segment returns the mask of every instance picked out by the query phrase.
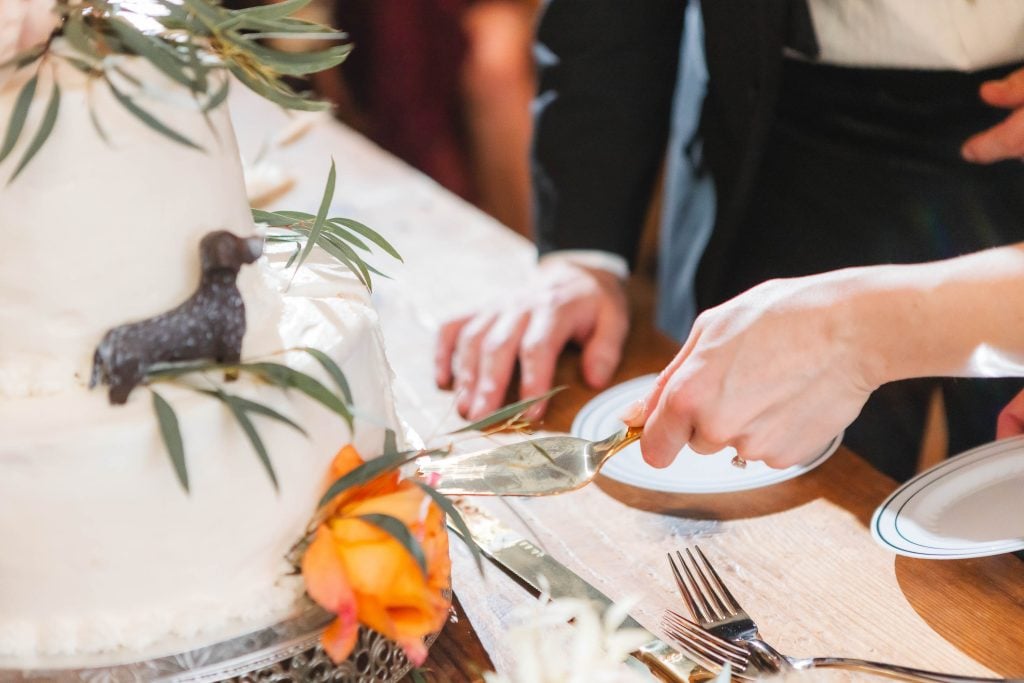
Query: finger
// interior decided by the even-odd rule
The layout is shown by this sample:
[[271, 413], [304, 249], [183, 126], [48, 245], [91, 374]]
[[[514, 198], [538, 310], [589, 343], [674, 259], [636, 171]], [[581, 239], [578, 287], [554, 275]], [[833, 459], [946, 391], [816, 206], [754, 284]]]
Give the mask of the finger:
[[480, 347], [486, 334], [494, 320], [495, 316], [478, 316], [470, 321], [464, 328], [457, 341], [454, 359], [454, 388], [457, 394], [456, 403], [459, 414], [467, 418], [473, 400], [479, 369]]
[[529, 320], [529, 314], [521, 313], [500, 317], [485, 336], [481, 346], [478, 375], [469, 414], [470, 419], [478, 420], [499, 408], [506, 393], [513, 372], [520, 343]]
[[971, 137], [964, 144], [961, 151], [963, 157], [968, 161], [975, 163], [987, 164], [1007, 159], [1014, 159], [1024, 157], [1024, 108], [1012, 113], [1001, 123]]
[[684, 445], [688, 443], [692, 435], [690, 415], [682, 388], [671, 386], [661, 394], [645, 425], [640, 441], [642, 456], [649, 465], [663, 469], [672, 463]]
[[695, 325], [683, 346], [666, 368], [660, 373], [651, 392], [644, 400], [644, 412], [640, 419], [627, 421], [628, 425], [634, 427], [642, 426], [650, 417], [661, 399], [666, 386], [678, 369], [690, 355], [700, 339], [702, 330]]
[[728, 447], [728, 443], [713, 440], [709, 439], [702, 435], [699, 428], [694, 429], [687, 443], [688, 447], [694, 452], [701, 455], [711, 455], [719, 452]]
[[618, 309], [609, 308], [599, 314], [593, 333], [584, 343], [581, 362], [583, 377], [590, 387], [599, 389], [605, 387], [610, 381], [621, 360], [623, 348], [628, 331], [628, 316]]
[[442, 325], [438, 334], [437, 343], [435, 351], [435, 380], [438, 387], [443, 389], [450, 387], [452, 380], [452, 363], [457, 341], [461, 331], [471, 318], [468, 316], [448, 321]]
[[980, 96], [988, 104], [999, 107], [1014, 108], [1024, 106], [1024, 69], [1019, 69], [1002, 79], [984, 82], [980, 89]]
[[[557, 322], [557, 317], [548, 312], [533, 314], [524, 334], [519, 354], [520, 372], [520, 394], [524, 399], [541, 395], [552, 388], [556, 365], [558, 356], [569, 339], [570, 331], [566, 324]], [[547, 405], [546, 401], [533, 405], [525, 415], [528, 420], [538, 420], [545, 412]]]
[[1022, 434], [1024, 434], [1024, 392], [1020, 392], [1000, 413], [997, 420], [996, 438], [1001, 439]]

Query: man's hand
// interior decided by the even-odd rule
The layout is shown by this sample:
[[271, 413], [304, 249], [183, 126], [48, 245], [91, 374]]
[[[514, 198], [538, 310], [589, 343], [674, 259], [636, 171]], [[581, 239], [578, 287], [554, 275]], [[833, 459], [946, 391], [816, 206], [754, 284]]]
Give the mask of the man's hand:
[[985, 102], [994, 106], [1013, 110], [1004, 121], [969, 138], [962, 147], [962, 155], [966, 160], [977, 163], [987, 164], [1007, 159], [1024, 159], [1024, 67], [999, 80], [986, 82], [981, 86], [980, 95]]
[[[447, 322], [440, 331], [435, 361], [436, 381], [439, 387], [454, 385], [459, 413], [469, 419], [478, 419], [502, 406], [517, 360], [520, 366], [520, 396], [527, 397], [539, 395], [551, 389], [558, 355], [570, 340], [583, 346], [582, 371], [585, 381], [592, 387], [603, 388], [610, 380], [621, 359], [622, 348], [628, 329], [628, 308], [623, 286], [614, 275], [600, 270], [587, 268], [557, 259], [549, 259], [540, 264], [537, 279], [507, 301], [497, 302], [488, 310]], [[527, 416], [533, 420], [542, 414], [546, 406], [537, 404]]]
[[1022, 391], [1003, 408], [998, 417], [996, 438], [1001, 439], [1022, 434], [1024, 434], [1024, 391]]
[[641, 444], [644, 460], [656, 467], [667, 467], [686, 443], [698, 453], [712, 453], [732, 445], [747, 460], [762, 460], [774, 467], [786, 467], [813, 457], [854, 420], [875, 387], [873, 359], [863, 353], [861, 339], [870, 339], [854, 312], [849, 278], [841, 271], [820, 276], [767, 282], [699, 316], [685, 345], [659, 377], [642, 414], [629, 421], [634, 426], [645, 423]]

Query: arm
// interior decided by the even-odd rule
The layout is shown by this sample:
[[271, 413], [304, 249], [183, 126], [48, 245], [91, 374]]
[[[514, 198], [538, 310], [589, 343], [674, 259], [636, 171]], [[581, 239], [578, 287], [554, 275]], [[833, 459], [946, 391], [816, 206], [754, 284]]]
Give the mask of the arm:
[[[538, 242], [542, 255], [557, 249], [597, 249], [631, 260], [666, 142], [685, 2], [678, 0], [646, 0], [640, 3], [617, 0], [551, 0], [546, 6], [539, 29], [538, 59], [541, 69], [534, 144], [533, 174]], [[612, 271], [570, 258], [552, 258], [541, 261], [532, 280], [489, 308], [444, 324], [440, 331], [435, 361], [438, 386], [454, 385], [459, 413], [472, 419], [487, 414], [502, 404], [517, 362], [520, 368], [519, 394], [533, 397], [550, 389], [558, 356], [569, 341], [582, 345], [581, 369], [586, 383], [596, 387], [606, 386], [618, 364], [628, 325], [628, 312], [622, 282]], [[545, 407], [536, 406], [531, 417], [538, 417]]]
[[986, 377], [1024, 375], [1024, 243], [943, 261], [914, 265], [890, 265], [848, 269], [802, 278], [769, 281], [701, 315], [682, 350], [662, 374], [635, 423], [647, 422], [641, 444], [646, 461], [656, 466], [668, 465], [685, 443], [699, 452], [712, 452], [732, 444], [748, 459], [761, 459], [780, 468], [806, 459], [853, 421], [871, 392], [886, 381], [940, 375]]

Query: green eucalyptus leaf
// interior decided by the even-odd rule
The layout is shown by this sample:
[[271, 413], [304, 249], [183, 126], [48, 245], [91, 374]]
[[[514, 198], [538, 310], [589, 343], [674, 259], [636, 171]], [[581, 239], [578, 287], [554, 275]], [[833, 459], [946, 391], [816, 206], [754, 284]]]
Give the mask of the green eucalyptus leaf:
[[371, 248], [363, 241], [357, 237], [350, 231], [339, 227], [329, 220], [325, 227], [325, 231], [329, 232], [341, 240], [347, 242], [360, 249], [367, 252], [371, 252]]
[[46, 43], [42, 43], [28, 49], [1, 63], [0, 64], [0, 69], [4, 69], [14, 66], [17, 71], [37, 60], [43, 55], [46, 50]]
[[430, 496], [447, 515], [466, 544], [473, 556], [479, 572], [483, 574], [483, 559], [481, 551], [459, 511], [448, 498], [427, 484], [419, 480], [413, 479], [414, 483]]
[[295, 13], [310, 4], [311, 0], [285, 0], [282, 2], [275, 2], [239, 10], [235, 12], [247, 18], [257, 18], [267, 20], [280, 19]]
[[224, 19], [228, 15], [227, 11], [207, 0], [183, 0], [183, 3], [199, 22], [212, 33]]
[[299, 258], [296, 268], [300, 267], [304, 263], [312, 249], [324, 226], [327, 213], [334, 195], [336, 176], [336, 166], [332, 158], [329, 174], [318, 212], [316, 216], [308, 238], [302, 253]]
[[503, 424], [521, 415], [535, 404], [546, 400], [565, 389], [565, 386], [559, 386], [539, 396], [519, 401], [506, 406], [481, 419], [452, 432], [454, 434], [472, 431], [483, 431], [491, 427]]
[[270, 478], [275, 491], [279, 491], [279, 484], [268, 453], [262, 439], [248, 415], [244, 406], [233, 397], [226, 396], [225, 402], [248, 438]]
[[203, 107], [203, 112], [209, 112], [216, 108], [225, 101], [229, 93], [230, 79], [225, 78], [221, 87], [211, 96], [209, 98]]
[[282, 364], [266, 362], [240, 364], [238, 368], [243, 371], [251, 373], [276, 386], [288, 389], [296, 389], [343, 418], [351, 430], [353, 423], [353, 415], [348, 405], [316, 379], [306, 374]]
[[22, 171], [43, 145], [53, 129], [58, 115], [61, 96], [59, 85], [54, 83], [50, 98], [39, 128], [19, 162], [8, 183], [12, 182]]
[[395, 431], [391, 429], [386, 429], [382, 450], [383, 454], [390, 455], [398, 452], [397, 441], [397, 435]]
[[352, 487], [364, 484], [387, 472], [398, 468], [417, 453], [414, 451], [386, 454], [365, 462], [333, 482], [329, 487], [317, 506], [322, 507], [327, 504], [337, 496]]
[[292, 266], [299, 256], [301, 252], [302, 248], [301, 244], [298, 239], [295, 243], [295, 249], [285, 264], [284, 269], [287, 270], [292, 267]]
[[286, 216], [279, 212], [272, 212], [259, 209], [252, 209], [252, 214], [254, 222], [265, 224], [271, 227], [284, 227], [292, 225], [296, 221]]
[[38, 73], [25, 83], [18, 95], [7, 128], [3, 144], [0, 148], [0, 163], [6, 158], [15, 146], [24, 126], [38, 83]]
[[177, 416], [171, 405], [157, 392], [152, 391], [153, 407], [157, 417], [163, 442], [167, 451], [178, 479], [186, 493], [190, 493], [189, 480], [182, 437]]
[[230, 401], [236, 403], [239, 407], [247, 412], [262, 415], [288, 425], [303, 435], [308, 437], [308, 433], [298, 424], [291, 419], [272, 408], [263, 404], [247, 399], [237, 395], [229, 394], [221, 389], [212, 390], [210, 389], [195, 389], [200, 393], [217, 398], [226, 402]]
[[347, 261], [350, 268], [354, 265], [361, 281], [368, 290], [372, 291], [372, 280], [367, 266], [364, 260], [350, 247], [343, 241], [336, 239], [332, 239], [332, 236], [328, 234], [321, 234], [317, 242], [324, 249], [327, 242], [345, 257], [341, 258], [336, 255], [334, 256], [340, 260]]
[[87, 27], [80, 11], [75, 11], [68, 16], [64, 23], [62, 33], [68, 44], [75, 50], [90, 59], [99, 60], [101, 56], [95, 46], [95, 35], [91, 35], [93, 30]]
[[[319, 245], [322, 248], [335, 259], [347, 267], [357, 278], [363, 286], [372, 291], [371, 287], [372, 283], [367, 280], [362, 273], [365, 266], [360, 267], [361, 260], [357, 257], [354, 262], [341, 247], [344, 245], [327, 235], [322, 235]], [[350, 248], [347, 253], [352, 253]]]
[[200, 151], [206, 151], [188, 138], [170, 128], [139, 106], [129, 97], [116, 88], [108, 78], [107, 83], [113, 95], [126, 109], [146, 125], [155, 131], [179, 143]]
[[303, 212], [288, 210], [282, 210], [275, 212], [279, 215], [305, 221], [311, 221], [315, 219], [315, 215]]
[[371, 241], [395, 259], [399, 261], [403, 261], [402, 257], [397, 251], [385, 238], [375, 231], [364, 224], [354, 220], [346, 218], [331, 218], [331, 222], [348, 228], [358, 233]]
[[88, 109], [90, 120], [97, 133], [103, 142], [109, 145], [110, 141], [108, 135], [98, 119], [95, 109], [90, 101]]
[[352, 49], [350, 44], [337, 45], [321, 50], [306, 52], [288, 52], [263, 46], [258, 43], [250, 41], [242, 47], [260, 63], [280, 74], [295, 76], [303, 76], [331, 68], [345, 61]]
[[333, 379], [346, 403], [352, 406], [353, 400], [351, 390], [346, 378], [342, 370], [332, 358], [318, 349], [306, 346], [303, 350], [317, 360]]
[[134, 53], [144, 58], [160, 71], [173, 80], [195, 92], [202, 92], [198, 83], [185, 72], [187, 64], [176, 51], [158, 37], [153, 35], [144, 33], [123, 18], [115, 17], [108, 20], [108, 25], [112, 27], [125, 46]]
[[420, 543], [412, 534], [407, 526], [399, 519], [390, 515], [375, 513], [359, 515], [360, 519], [382, 530], [394, 538], [413, 557], [425, 577], [427, 573], [427, 563], [424, 551]]
[[226, 66], [241, 82], [258, 94], [285, 108], [307, 111], [323, 111], [329, 109], [332, 105], [328, 102], [315, 100], [296, 94], [281, 82], [271, 82], [256, 76], [231, 61]]
[[199, 372], [222, 369], [220, 365], [210, 361], [202, 360], [198, 361], [191, 361], [164, 363], [156, 363], [149, 367], [146, 374], [147, 379], [153, 379], [157, 380], [166, 379], [173, 379], [188, 374]]

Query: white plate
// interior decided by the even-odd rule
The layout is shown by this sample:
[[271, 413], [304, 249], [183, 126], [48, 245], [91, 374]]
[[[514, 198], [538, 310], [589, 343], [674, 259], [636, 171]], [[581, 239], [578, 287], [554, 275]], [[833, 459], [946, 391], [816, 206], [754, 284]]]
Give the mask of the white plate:
[[951, 458], [920, 474], [895, 491], [875, 512], [871, 525], [872, 535], [884, 547], [906, 556], [935, 559], [962, 559], [1002, 554], [1024, 549], [1024, 435], [986, 444]]
[[[601, 473], [617, 481], [640, 488], [673, 493], [725, 493], [758, 488], [793, 478], [817, 466], [829, 457], [840, 445], [841, 435], [835, 438], [822, 453], [807, 463], [784, 469], [773, 469], [760, 462], [749, 462], [744, 470], [732, 466], [730, 462], [736, 452], [731, 447], [713, 455], [699, 455], [685, 447], [670, 466], [664, 469], [653, 468], [643, 461], [639, 443], [634, 443], [615, 456], [601, 468]], [[573, 423], [571, 433], [576, 436], [592, 440], [602, 439], [622, 428], [620, 417], [634, 402], [647, 396], [653, 387], [657, 376], [652, 374], [636, 378], [605, 390], [583, 406]]]

